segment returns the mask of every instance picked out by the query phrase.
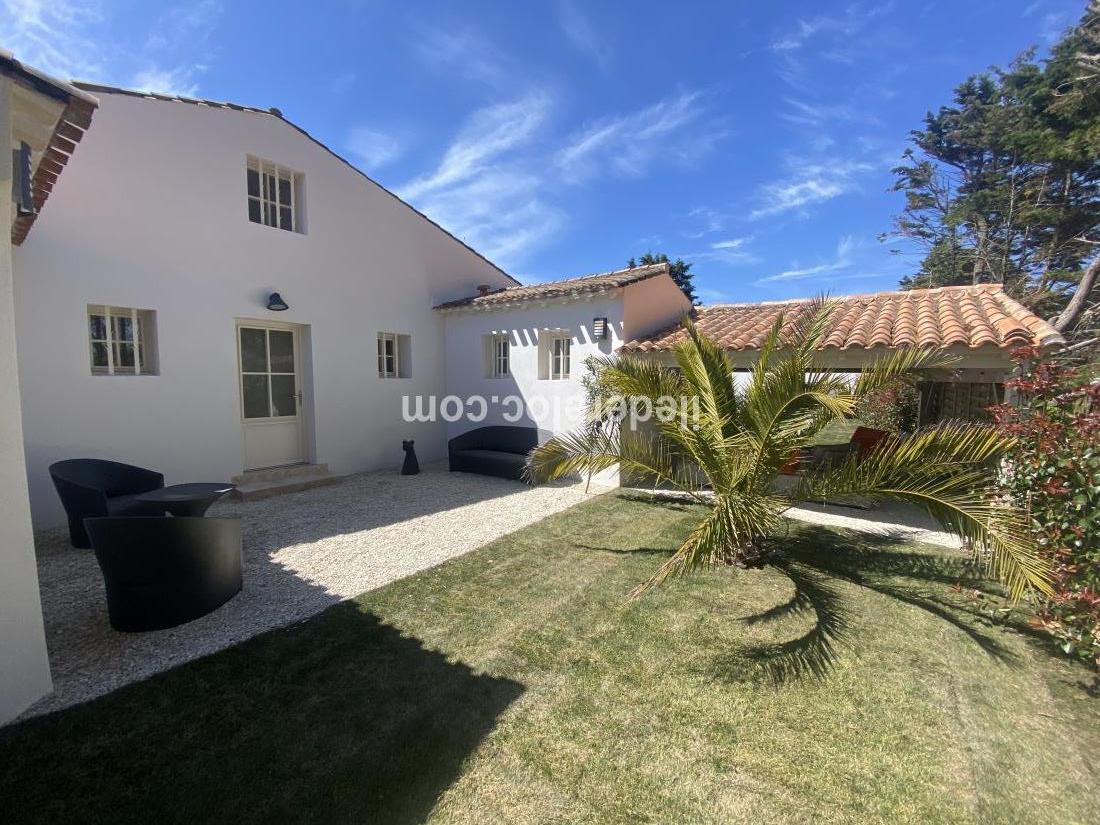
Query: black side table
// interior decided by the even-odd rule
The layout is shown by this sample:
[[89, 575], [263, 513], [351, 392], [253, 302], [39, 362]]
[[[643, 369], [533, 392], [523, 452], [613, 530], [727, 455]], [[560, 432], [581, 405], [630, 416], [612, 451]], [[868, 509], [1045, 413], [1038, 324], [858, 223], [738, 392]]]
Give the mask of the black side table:
[[209, 507], [226, 494], [235, 489], [234, 485], [226, 483], [185, 483], [153, 490], [136, 496], [135, 500], [162, 508], [173, 516], [186, 517], [202, 517]]

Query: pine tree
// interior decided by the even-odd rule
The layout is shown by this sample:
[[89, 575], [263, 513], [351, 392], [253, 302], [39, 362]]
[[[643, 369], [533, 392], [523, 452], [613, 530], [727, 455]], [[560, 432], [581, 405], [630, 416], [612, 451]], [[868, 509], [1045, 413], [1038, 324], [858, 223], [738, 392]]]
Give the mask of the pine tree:
[[1088, 303], [1094, 290], [1100, 226], [1100, 80], [1089, 72], [1100, 43], [1100, 4], [1095, 2], [1080, 24], [1055, 45], [1044, 64], [1037, 63], [1029, 50], [1005, 70], [995, 69], [969, 78], [956, 89], [952, 105], [926, 115], [922, 128], [910, 133], [914, 148], [906, 151], [903, 164], [895, 169], [895, 190], [905, 193], [905, 204], [890, 235], [914, 242], [923, 252], [919, 270], [901, 279], [903, 288], [990, 282], [1002, 283], [1010, 294], [1067, 329], [1075, 325], [1083, 313], [1063, 311], [1082, 290], [1077, 304]]

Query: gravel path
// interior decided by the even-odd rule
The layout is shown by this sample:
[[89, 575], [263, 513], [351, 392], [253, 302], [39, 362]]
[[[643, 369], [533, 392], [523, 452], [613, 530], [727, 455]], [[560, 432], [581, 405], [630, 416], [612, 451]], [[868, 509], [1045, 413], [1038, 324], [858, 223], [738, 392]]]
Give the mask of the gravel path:
[[908, 540], [952, 548], [962, 547], [959, 538], [953, 534], [942, 531], [937, 523], [924, 513], [903, 504], [891, 502], [883, 502], [870, 509], [861, 509], [831, 505], [821, 505], [807, 504], [787, 511], [786, 516], [807, 523], [839, 527], [897, 539]]
[[229, 502], [212, 507], [209, 515], [238, 516], [244, 520], [244, 589], [235, 599], [203, 618], [170, 630], [133, 634], [116, 633], [108, 622], [101, 574], [92, 551], [71, 548], [65, 530], [46, 531], [36, 537], [39, 575], [54, 692], [30, 708], [21, 719], [86, 701], [190, 660], [207, 655], [268, 630], [306, 619], [331, 605], [471, 551], [491, 541], [584, 500], [584, 484], [554, 484], [531, 488], [518, 482], [461, 473], [450, 474], [443, 465], [427, 465], [419, 476], [401, 476], [392, 470], [349, 476], [337, 485], [246, 503]]

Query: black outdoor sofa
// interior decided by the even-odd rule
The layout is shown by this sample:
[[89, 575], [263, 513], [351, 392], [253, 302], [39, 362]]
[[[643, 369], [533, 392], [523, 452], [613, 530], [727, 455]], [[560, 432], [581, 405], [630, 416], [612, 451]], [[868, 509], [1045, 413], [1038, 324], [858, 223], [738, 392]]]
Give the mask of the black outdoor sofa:
[[71, 543], [77, 548], [88, 548], [92, 546], [84, 525], [84, 519], [94, 517], [164, 514], [149, 505], [136, 501], [137, 495], [164, 487], [164, 475], [158, 472], [118, 462], [100, 459], [81, 458], [58, 461], [49, 467], [50, 474], [67, 516]]
[[111, 517], [89, 518], [86, 523], [104, 579], [110, 624], [117, 630], [128, 632], [159, 630], [174, 627], [205, 615], [233, 598], [242, 588], [242, 537], [240, 520], [235, 518], [189, 517]]
[[537, 428], [531, 427], [497, 425], [478, 428], [459, 435], [448, 442], [449, 470], [521, 480], [528, 455], [532, 449], [539, 445], [541, 434]]

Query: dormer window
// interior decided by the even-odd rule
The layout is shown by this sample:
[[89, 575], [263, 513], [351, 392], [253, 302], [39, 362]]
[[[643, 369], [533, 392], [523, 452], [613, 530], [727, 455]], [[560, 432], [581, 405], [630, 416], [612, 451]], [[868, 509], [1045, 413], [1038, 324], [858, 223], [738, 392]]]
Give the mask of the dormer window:
[[294, 232], [302, 232], [301, 203], [302, 175], [279, 165], [249, 156], [247, 163], [247, 200], [249, 221]]

